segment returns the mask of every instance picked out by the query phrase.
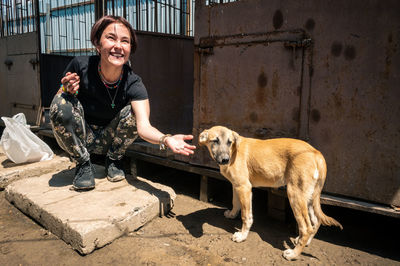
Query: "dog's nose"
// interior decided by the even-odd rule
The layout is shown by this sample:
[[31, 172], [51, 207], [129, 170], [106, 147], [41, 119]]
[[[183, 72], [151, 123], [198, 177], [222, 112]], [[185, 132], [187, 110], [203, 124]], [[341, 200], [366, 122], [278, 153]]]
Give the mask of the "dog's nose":
[[229, 158], [224, 158], [221, 160], [221, 164], [224, 164], [222, 165], [227, 164], [228, 164], [229, 160]]

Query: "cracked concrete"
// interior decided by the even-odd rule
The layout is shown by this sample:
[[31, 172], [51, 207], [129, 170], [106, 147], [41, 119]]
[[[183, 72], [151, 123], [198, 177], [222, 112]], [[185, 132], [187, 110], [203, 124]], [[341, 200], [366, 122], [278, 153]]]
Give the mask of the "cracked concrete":
[[2, 148], [0, 146], [0, 190], [3, 190], [8, 185], [14, 181], [29, 177], [33, 177], [42, 175], [46, 173], [58, 171], [65, 169], [70, 168], [74, 165], [64, 153], [58, 154], [55, 153], [53, 159], [47, 161], [31, 163], [16, 164], [9, 160], [3, 152]]
[[148, 181], [140, 177], [136, 178], [130, 176], [125, 180], [115, 183], [109, 182], [104, 176], [104, 167], [96, 165], [96, 189], [86, 192], [77, 192], [70, 189], [75, 169], [68, 169], [45, 174], [40, 176], [16, 181], [6, 187], [6, 198], [23, 212], [31, 217], [46, 228], [69, 244], [81, 254], [89, 254], [94, 250], [110, 243], [117, 238], [132, 231], [136, 230], [157, 216], [167, 212], [173, 207], [173, 203], [176, 196], [174, 191], [169, 187]]

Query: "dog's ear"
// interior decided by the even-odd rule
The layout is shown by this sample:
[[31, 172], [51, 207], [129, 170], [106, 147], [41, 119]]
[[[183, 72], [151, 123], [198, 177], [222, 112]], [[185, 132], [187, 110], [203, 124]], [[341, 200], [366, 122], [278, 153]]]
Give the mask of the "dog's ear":
[[234, 143], [236, 147], [237, 149], [240, 143], [240, 136], [237, 132], [233, 131], [232, 130], [232, 134], [234, 139]]
[[205, 145], [208, 140], [208, 132], [209, 131], [205, 130], [199, 135], [199, 145]]

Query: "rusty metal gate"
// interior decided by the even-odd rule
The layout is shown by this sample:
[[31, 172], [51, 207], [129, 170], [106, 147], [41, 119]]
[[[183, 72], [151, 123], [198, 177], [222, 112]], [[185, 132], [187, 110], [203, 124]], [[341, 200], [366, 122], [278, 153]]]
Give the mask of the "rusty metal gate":
[[39, 42], [36, 32], [38, 25], [35, 17], [37, 12], [35, 1], [0, 1], [0, 97], [1, 101], [0, 110], [0, 115], [9, 116], [21, 112], [25, 114], [28, 122], [32, 124], [37, 124], [39, 120], [41, 97], [39, 87], [39, 66], [38, 68], [39, 56], [38, 52]]
[[[213, 125], [226, 125], [244, 136], [261, 138], [284, 137], [294, 137], [307, 140], [325, 155], [328, 166], [328, 175], [323, 193], [400, 207], [400, 95], [398, 87], [400, 81], [400, 1], [319, 1], [315, 0], [283, 1], [242, 0], [229, 3], [221, 3], [217, 1], [196, 1], [194, 115], [194, 135]], [[206, 166], [216, 167], [204, 150], [198, 153], [191, 163]]]

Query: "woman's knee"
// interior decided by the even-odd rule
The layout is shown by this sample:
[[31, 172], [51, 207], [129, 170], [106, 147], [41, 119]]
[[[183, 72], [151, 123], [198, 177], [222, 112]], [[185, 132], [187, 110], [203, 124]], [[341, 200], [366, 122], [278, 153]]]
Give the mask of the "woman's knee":
[[127, 129], [135, 131], [137, 130], [136, 125], [136, 119], [134, 115], [133, 111], [130, 104], [126, 106], [120, 111], [119, 122], [117, 126], [117, 131], [121, 130], [122, 129]]
[[81, 111], [79, 107], [80, 104], [76, 98], [71, 95], [59, 94], [54, 97], [50, 107], [50, 120], [55, 124], [68, 124], [80, 117], [83, 118], [83, 112], [81, 115]]

